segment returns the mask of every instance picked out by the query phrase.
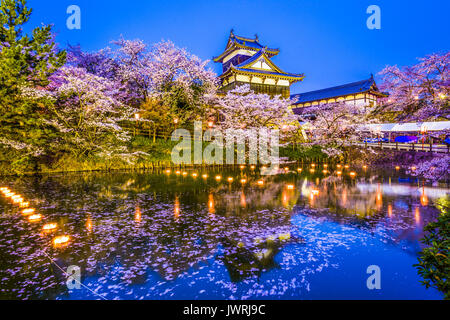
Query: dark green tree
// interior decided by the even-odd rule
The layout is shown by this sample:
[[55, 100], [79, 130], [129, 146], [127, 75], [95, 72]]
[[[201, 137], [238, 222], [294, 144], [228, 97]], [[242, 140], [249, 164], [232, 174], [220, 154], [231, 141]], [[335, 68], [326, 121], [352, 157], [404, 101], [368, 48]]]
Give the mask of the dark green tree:
[[49, 139], [54, 138], [52, 127], [46, 122], [47, 114], [44, 100], [30, 98], [33, 94], [33, 89], [49, 85], [48, 77], [66, 62], [66, 51], [58, 51], [54, 38], [51, 25], [38, 27], [32, 30], [31, 35], [24, 34], [22, 26], [29, 21], [32, 10], [26, 7], [26, 0], [1, 0], [0, 5], [0, 142], [1, 160], [5, 163], [12, 163], [11, 169], [18, 173], [31, 169], [36, 169], [37, 165], [42, 158], [49, 156], [48, 148], [49, 144]]
[[429, 223], [424, 229], [427, 233], [422, 240], [422, 241], [427, 247], [422, 250], [418, 259], [419, 263], [415, 265], [423, 279], [422, 283], [427, 287], [425, 288], [434, 287], [443, 293], [446, 300], [450, 300], [450, 283], [449, 279], [450, 271], [450, 259], [449, 255], [450, 243], [450, 198], [442, 198], [437, 201], [436, 206], [441, 212], [440, 216], [438, 217], [437, 221]]

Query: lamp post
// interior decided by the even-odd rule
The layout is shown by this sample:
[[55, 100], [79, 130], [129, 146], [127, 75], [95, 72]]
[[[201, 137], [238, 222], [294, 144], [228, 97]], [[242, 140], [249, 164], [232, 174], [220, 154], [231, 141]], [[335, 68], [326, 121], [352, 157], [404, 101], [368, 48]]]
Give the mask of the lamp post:
[[[157, 142], [156, 141], [156, 124], [155, 122], [150, 120], [149, 123], [149, 137], [150, 139], [153, 135], [153, 143]], [[150, 129], [150, 124], [152, 127], [152, 132]]]
[[422, 152], [424, 149], [424, 144], [425, 136], [427, 132], [427, 128], [424, 124], [421, 128], [422, 140]]
[[179, 121], [178, 117], [177, 119], [176, 117], [173, 121], [174, 125], [174, 131], [176, 131], [178, 127]]
[[135, 129], [134, 136], [136, 136], [138, 132], [137, 133], [138, 127], [138, 123], [140, 118], [140, 114], [136, 113], [135, 116], [135, 121], [136, 119], [135, 125]]
[[376, 126], [375, 132], [377, 136], [377, 143], [381, 146], [380, 136], [381, 132], [382, 131], [381, 126]]

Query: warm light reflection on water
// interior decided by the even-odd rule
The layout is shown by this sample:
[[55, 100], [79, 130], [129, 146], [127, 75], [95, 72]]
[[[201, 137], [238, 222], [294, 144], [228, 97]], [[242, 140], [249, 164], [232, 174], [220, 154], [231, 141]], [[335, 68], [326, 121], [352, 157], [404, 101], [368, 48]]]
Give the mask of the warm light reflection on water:
[[57, 228], [57, 224], [55, 223], [48, 223], [50, 224], [45, 224], [42, 229], [43, 229], [44, 232], [48, 233], [52, 232]]
[[208, 196], [208, 212], [213, 219], [214, 217], [215, 211], [215, 207], [214, 196], [211, 192]]
[[180, 204], [178, 196], [176, 196], [174, 204], [174, 215], [175, 221], [179, 222], [180, 214]]
[[[68, 292], [63, 277], [50, 265], [44, 251], [62, 266], [79, 265], [85, 272], [85, 282], [109, 298], [187, 299], [208, 298], [226, 299], [239, 298], [334, 298], [324, 294], [330, 286], [344, 285], [349, 298], [373, 298], [373, 294], [364, 290], [365, 270], [353, 269], [387, 261], [396, 261], [391, 265], [383, 265], [385, 289], [379, 297], [420, 298], [440, 297], [435, 292], [422, 288], [413, 265], [416, 261], [424, 226], [436, 217], [439, 212], [433, 206], [434, 200], [447, 196], [450, 191], [446, 185], [432, 187], [402, 174], [394, 168], [390, 173], [380, 174], [368, 168], [361, 170], [350, 166], [342, 172], [333, 165], [315, 164], [313, 172], [309, 170], [312, 166], [282, 168], [276, 176], [260, 176], [261, 171], [251, 167], [238, 167], [234, 170], [180, 170], [173, 172], [166, 169], [153, 173], [79, 174], [2, 182], [0, 205], [5, 219], [0, 220], [0, 246], [4, 258], [0, 264], [0, 298], [94, 298], [89, 291]], [[13, 206], [14, 199], [31, 202], [34, 208], [20, 208], [20, 203]], [[399, 284], [399, 274], [405, 281]]]
[[65, 235], [63, 236], [59, 236], [54, 238], [53, 241], [53, 245], [58, 248], [68, 244], [69, 240], [70, 240], [70, 236]]
[[245, 208], [247, 205], [246, 197], [244, 191], [242, 191], [241, 194], [240, 199], [240, 203], [243, 208]]
[[416, 207], [415, 208], [415, 213], [414, 215], [416, 224], [419, 225], [420, 223], [420, 218], [421, 220], [420, 214], [420, 210], [418, 206]]
[[426, 206], [430, 203], [429, 202], [427, 195], [426, 196], [425, 191], [423, 187], [422, 194], [420, 200], [422, 206]]
[[[91, 217], [88, 217], [86, 223], [86, 229], [90, 232], [92, 231], [93, 227], [93, 225]], [[136, 219], [135, 217], [136, 222], [139, 222], [140, 220], [140, 213], [138, 211], [138, 206], [136, 209]]]

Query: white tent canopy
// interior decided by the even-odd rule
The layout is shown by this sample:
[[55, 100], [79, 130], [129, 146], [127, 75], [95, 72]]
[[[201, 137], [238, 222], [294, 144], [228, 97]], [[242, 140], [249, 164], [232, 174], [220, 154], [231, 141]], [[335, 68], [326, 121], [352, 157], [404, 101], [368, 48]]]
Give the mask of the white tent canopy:
[[376, 124], [371, 124], [364, 126], [363, 131], [381, 132], [406, 132], [437, 131], [450, 130], [450, 121], [440, 121], [438, 122], [427, 122], [405, 123], [398, 123]]

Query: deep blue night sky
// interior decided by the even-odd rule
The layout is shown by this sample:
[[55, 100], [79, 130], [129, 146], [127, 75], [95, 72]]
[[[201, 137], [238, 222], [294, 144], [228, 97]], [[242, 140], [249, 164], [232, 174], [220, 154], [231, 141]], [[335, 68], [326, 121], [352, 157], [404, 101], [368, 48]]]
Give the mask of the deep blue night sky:
[[[416, 58], [437, 51], [449, 50], [450, 30], [448, 15], [450, 11], [450, 0], [420, 0], [356, 0], [346, 1], [324, 0], [301, 0], [279, 1], [270, 0], [188, 1], [169, 0], [151, 1], [137, 0], [133, 1], [81, 0], [29, 0], [29, 5], [35, 9], [27, 29], [42, 23], [53, 23], [61, 48], [69, 44], [80, 44], [83, 49], [90, 51], [97, 50], [110, 45], [111, 41], [123, 36], [130, 39], [139, 38], [150, 44], [167, 38], [203, 59], [210, 59], [223, 51], [231, 28], [239, 35], [252, 36], [257, 33], [262, 44], [281, 49], [280, 54], [272, 60], [285, 71], [295, 73], [306, 73], [305, 81], [292, 87], [292, 94], [365, 79], [381, 70], [387, 64], [405, 65], [414, 63]], [[66, 8], [72, 4], [80, 6], [82, 13], [82, 30], [67, 30], [66, 25]], [[381, 7], [381, 30], [369, 30], [366, 26], [366, 21], [369, 16], [366, 12], [367, 7], [373, 3]], [[216, 72], [220, 72], [220, 65], [210, 64]]]

